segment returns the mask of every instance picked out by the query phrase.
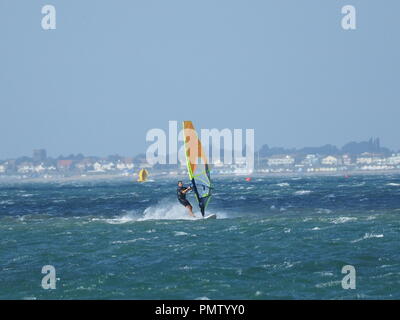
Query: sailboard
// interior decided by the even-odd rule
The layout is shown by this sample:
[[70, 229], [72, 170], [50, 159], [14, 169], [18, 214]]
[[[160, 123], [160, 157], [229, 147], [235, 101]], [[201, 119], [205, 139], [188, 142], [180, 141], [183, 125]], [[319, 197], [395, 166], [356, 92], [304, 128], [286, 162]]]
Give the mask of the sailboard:
[[202, 216], [205, 217], [205, 212], [212, 196], [212, 186], [210, 174], [210, 169], [207, 158], [197, 134], [191, 121], [183, 121], [183, 129], [186, 161], [188, 173], [196, 199], [198, 203]]
[[208, 214], [210, 215], [206, 215], [203, 217], [195, 217], [194, 220], [203, 220], [201, 221], [212, 219], [210, 220], [215, 219], [217, 218], [216, 214]]
[[139, 176], [137, 181], [140, 182], [145, 182], [147, 179], [148, 175], [148, 171], [146, 169], [142, 169], [139, 171], [139, 175], [137, 176]]

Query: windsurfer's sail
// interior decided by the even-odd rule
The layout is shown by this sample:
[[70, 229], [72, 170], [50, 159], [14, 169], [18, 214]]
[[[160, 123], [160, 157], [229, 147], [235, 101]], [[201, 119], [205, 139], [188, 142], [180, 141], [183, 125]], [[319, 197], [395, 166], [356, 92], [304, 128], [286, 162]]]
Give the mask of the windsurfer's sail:
[[207, 161], [207, 158], [193, 125], [191, 121], [184, 121], [183, 126], [186, 160], [189, 177], [191, 181], [193, 190], [198, 201], [202, 216], [204, 217], [205, 211], [211, 198], [211, 192], [212, 188], [209, 165]]
[[139, 177], [137, 181], [139, 182], [143, 182], [147, 180], [148, 175], [148, 171], [145, 169], [141, 169], [139, 173]]

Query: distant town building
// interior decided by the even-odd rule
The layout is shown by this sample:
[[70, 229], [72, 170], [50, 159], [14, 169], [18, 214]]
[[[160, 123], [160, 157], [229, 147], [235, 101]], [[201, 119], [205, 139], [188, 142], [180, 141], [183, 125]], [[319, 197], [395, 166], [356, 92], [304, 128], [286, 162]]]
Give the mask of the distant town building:
[[338, 165], [338, 159], [336, 157], [332, 156], [328, 156], [326, 157], [321, 160], [321, 164], [324, 165], [330, 166], [334, 166]]
[[7, 166], [6, 167], [6, 170], [9, 171], [15, 171], [16, 169], [16, 160], [14, 159], [10, 160], [7, 160], [3, 165]]
[[356, 162], [358, 164], [362, 164], [360, 165], [367, 164], [371, 164], [373, 161], [372, 157], [368, 156], [360, 156], [362, 157], [357, 157]]
[[350, 156], [346, 154], [342, 156], [342, 159], [343, 165], [348, 166], [352, 164], [352, 161]]
[[382, 165], [386, 164], [387, 161], [388, 160], [380, 155], [367, 153], [363, 153], [360, 157], [357, 157], [356, 162], [359, 165]]
[[57, 168], [60, 170], [67, 170], [71, 168], [72, 166], [73, 161], [71, 160], [58, 160], [57, 164]]
[[114, 170], [115, 168], [115, 166], [113, 162], [109, 162], [103, 161], [100, 162], [98, 161], [93, 164], [93, 166], [94, 172], [98, 172], [99, 173]]
[[93, 164], [93, 168], [95, 172], [102, 172], [106, 171], [102, 168], [102, 164], [98, 162], [96, 162]]
[[37, 173], [41, 173], [45, 171], [47, 169], [42, 165], [44, 164], [40, 164], [36, 166], [34, 166], [33, 171]]
[[134, 158], [125, 158], [123, 159], [118, 161], [115, 166], [117, 170], [132, 170], [134, 168], [133, 159]]
[[309, 154], [301, 161], [301, 165], [308, 166], [314, 166], [318, 164], [319, 163], [319, 159], [317, 155], [313, 154]]
[[93, 164], [91, 160], [87, 158], [79, 162], [75, 165], [76, 168], [81, 171], [85, 171], [93, 168]]
[[400, 163], [400, 153], [398, 154], [392, 154], [392, 156], [390, 157], [388, 157], [387, 162], [389, 165], [399, 165]]
[[17, 170], [18, 173], [31, 173], [35, 171], [34, 168], [33, 164], [28, 162], [21, 163], [23, 164], [18, 165]]
[[323, 167], [321, 168], [317, 168], [313, 171], [316, 172], [335, 172], [337, 171], [337, 167]]
[[290, 166], [294, 164], [295, 163], [295, 159], [292, 156], [288, 155], [279, 156], [273, 156], [269, 158], [268, 159], [268, 165], [271, 166]]
[[42, 162], [46, 160], [47, 156], [46, 150], [44, 149], [36, 149], [34, 150], [33, 151], [33, 161], [36, 162]]

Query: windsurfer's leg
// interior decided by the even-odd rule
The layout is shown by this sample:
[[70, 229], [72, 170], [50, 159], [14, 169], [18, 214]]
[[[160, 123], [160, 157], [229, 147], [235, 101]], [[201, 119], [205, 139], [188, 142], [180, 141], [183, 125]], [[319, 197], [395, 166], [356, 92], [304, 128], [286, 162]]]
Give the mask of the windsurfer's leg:
[[192, 206], [190, 204], [185, 207], [188, 209], [189, 213], [192, 217], [196, 217], [195, 216], [192, 210]]

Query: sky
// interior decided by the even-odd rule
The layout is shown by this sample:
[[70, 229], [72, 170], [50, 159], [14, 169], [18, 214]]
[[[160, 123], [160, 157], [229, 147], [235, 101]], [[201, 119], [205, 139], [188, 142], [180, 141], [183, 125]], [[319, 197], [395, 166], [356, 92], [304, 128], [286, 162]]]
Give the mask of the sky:
[[[144, 152], [150, 143], [145, 140], [147, 131], [156, 127], [167, 130], [169, 120], [193, 120], [196, 128], [254, 129], [256, 147], [263, 145], [289, 147], [320, 146], [328, 143], [340, 146], [350, 141], [361, 141], [380, 136], [382, 145], [399, 150], [398, 127], [400, 116], [400, 45], [398, 39], [400, 2], [396, 0], [323, 0], [107, 0], [45, 0], [0, 0], [0, 159], [32, 154], [32, 149], [45, 148], [50, 156], [67, 155], [73, 153], [103, 156], [110, 154], [133, 155]], [[357, 30], [345, 31], [341, 26], [341, 7], [351, 4], [357, 9]], [[56, 30], [43, 30], [41, 9], [46, 3], [56, 7]]]

